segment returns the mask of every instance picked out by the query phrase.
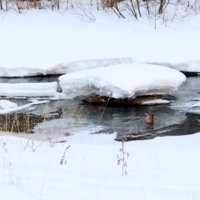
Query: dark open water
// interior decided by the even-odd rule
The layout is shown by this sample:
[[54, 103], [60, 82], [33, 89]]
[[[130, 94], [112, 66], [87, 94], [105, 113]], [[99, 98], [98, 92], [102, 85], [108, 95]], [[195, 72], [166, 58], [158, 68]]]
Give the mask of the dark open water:
[[[94, 133], [95, 134], [109, 133], [117, 132], [116, 140], [121, 140], [123, 134], [127, 140], [134, 140], [151, 139], [160, 136], [167, 136], [193, 134], [200, 131], [200, 104], [196, 104], [200, 101], [200, 77], [191, 77], [175, 92], [171, 94], [177, 98], [177, 99], [170, 104], [153, 106], [118, 106], [108, 105], [101, 120], [101, 116], [105, 106], [104, 104], [95, 104], [87, 103], [77, 100], [68, 100], [50, 101], [48, 104], [34, 105], [31, 110], [0, 116], [0, 130], [2, 131], [32, 134], [40, 134], [40, 133], [61, 135], [70, 135], [89, 127], [94, 127], [101, 125], [102, 129]], [[9, 83], [13, 83], [50, 82], [57, 81], [58, 76], [46, 76], [48, 77], [26, 78], [0, 78], [0, 82]], [[149, 125], [145, 124], [145, 113], [154, 113], [155, 121], [153, 125]], [[26, 99], [12, 99], [11, 101], [15, 102], [19, 105], [23, 105], [29, 103]]]

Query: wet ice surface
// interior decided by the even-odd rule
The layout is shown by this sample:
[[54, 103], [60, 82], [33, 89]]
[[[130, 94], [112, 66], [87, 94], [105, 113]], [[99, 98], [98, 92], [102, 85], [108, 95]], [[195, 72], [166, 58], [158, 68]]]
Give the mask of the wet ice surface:
[[[32, 125], [30, 126], [33, 138], [38, 138], [42, 136], [44, 138], [51, 137], [66, 136], [75, 134], [84, 130], [89, 130], [88, 133], [93, 134], [98, 134], [105, 133], [110, 134], [117, 131], [117, 140], [120, 140], [123, 133], [127, 140], [150, 139], [158, 136], [177, 135], [192, 134], [200, 131], [200, 77], [191, 77], [175, 92], [172, 94], [178, 99], [169, 104], [147, 106], [149, 105], [133, 106], [115, 106], [111, 105], [107, 106], [104, 113], [105, 104], [91, 104], [76, 100], [67, 100], [51, 101], [45, 104], [34, 105], [28, 110], [24, 111], [31, 115], [30, 119], [40, 118], [42, 120], [35, 120], [37, 123], [28, 123]], [[153, 113], [155, 119], [153, 125], [147, 125], [145, 122], [145, 113]], [[21, 106], [28, 103], [27, 99], [21, 100], [16, 100], [14, 99], [9, 101], [16, 103]], [[102, 126], [98, 130], [94, 130], [98, 125]], [[21, 132], [26, 132], [26, 131], [20, 128]], [[13, 112], [13, 116], [17, 115]]]
[[175, 109], [182, 110], [188, 113], [193, 113], [200, 114], [200, 77], [191, 77], [186, 79], [188, 80], [181, 86], [176, 94], [173, 95], [177, 97], [177, 100], [172, 104], [171, 108]]

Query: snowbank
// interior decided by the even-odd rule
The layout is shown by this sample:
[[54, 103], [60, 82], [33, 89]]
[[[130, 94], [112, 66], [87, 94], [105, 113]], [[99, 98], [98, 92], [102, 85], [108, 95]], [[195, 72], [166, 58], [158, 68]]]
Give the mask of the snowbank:
[[200, 58], [199, 53], [200, 42], [199, 37], [200, 29], [199, 25], [200, 19], [200, 15], [190, 16], [189, 20], [172, 22], [165, 27], [160, 25], [161, 21], [157, 20], [157, 29], [150, 25], [148, 20], [143, 19], [134, 22], [133, 18], [126, 20], [120, 19], [114, 14], [107, 15], [106, 13], [94, 10], [92, 12], [95, 17], [95, 21], [90, 23], [79, 19], [83, 16], [78, 12], [75, 16], [67, 12], [60, 14], [50, 11], [33, 9], [25, 14], [18, 14], [13, 11], [1, 13], [0, 20], [0, 28], [1, 26], [0, 38], [2, 38], [0, 52], [1, 57], [0, 62], [0, 77], [32, 76], [36, 75], [59, 74], [63, 74], [76, 71], [83, 69], [112, 65], [116, 64], [116, 59], [118, 63], [123, 63], [139, 61], [149, 63], [156, 63], [171, 66], [177, 69], [187, 71], [196, 71], [200, 72], [200, 67], [199, 62]]
[[144, 64], [123, 64], [119, 65], [115, 65], [107, 67], [87, 70], [67, 74], [59, 77], [61, 87], [68, 98], [72, 98], [78, 96], [88, 96], [92, 95], [97, 94], [101, 96], [110, 96], [114, 98], [133, 98], [137, 96], [143, 95], [158, 94], [168, 93], [170, 89], [175, 89], [181, 85], [186, 79], [184, 75], [178, 71], [173, 69], [156, 65]]
[[[122, 200], [145, 199], [149, 200], [162, 199], [178, 200], [189, 199], [200, 199], [200, 172], [199, 145], [200, 133], [186, 136], [170, 137], [163, 137], [145, 141], [135, 141], [124, 143], [124, 151], [121, 151], [122, 144], [113, 140], [115, 134], [105, 135], [107, 134], [88, 135], [88, 132], [80, 132], [80, 133], [67, 138], [68, 142], [62, 143], [35, 141], [9, 136], [0, 136], [0, 147], [0, 162], [1, 168], [0, 185], [3, 189], [1, 192], [4, 200], [22, 199], [26, 198], [34, 200], [33, 196], [39, 199], [51, 200], [60, 199], [67, 199], [71, 200], [84, 199], [92, 200], [96, 199], [115, 200]], [[122, 152], [124, 152], [124, 162], [127, 166], [123, 170], [123, 161], [119, 162], [123, 157]], [[127, 175], [122, 176], [122, 170], [127, 171]], [[62, 164], [60, 164], [62, 158], [67, 160]], [[65, 149], [67, 153], [64, 155]]]
[[12, 84], [6, 83], [0, 83], [0, 96], [13, 97], [17, 97], [21, 96], [32, 97], [37, 96], [37, 97], [41, 96], [54, 97], [58, 94], [57, 91], [57, 82], [53, 82], [51, 83], [16, 83]]
[[31, 195], [29, 192], [25, 191], [22, 189], [12, 185], [12, 183], [9, 185], [0, 183], [1, 193], [1, 197], [5, 200], [10, 200], [14, 199], [17, 200], [27, 199], [32, 200], [39, 200], [39, 198], [34, 197], [34, 194]]
[[171, 54], [169, 59], [168, 57], [169, 55], [164, 55], [160, 53], [159, 53], [156, 55], [143, 56], [136, 58], [135, 57], [136, 62], [140, 62], [144, 63], [155, 64], [170, 67], [176, 69], [180, 71], [187, 72], [199, 72], [200, 74], [200, 60], [199, 58], [195, 58], [191, 59], [190, 56], [190, 55], [172, 55]]

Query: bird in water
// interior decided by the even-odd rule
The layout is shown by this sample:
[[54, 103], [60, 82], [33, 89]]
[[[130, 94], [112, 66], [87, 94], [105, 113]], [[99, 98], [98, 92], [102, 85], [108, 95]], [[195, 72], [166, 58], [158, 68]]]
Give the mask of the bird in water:
[[153, 124], [154, 122], [154, 115], [149, 113], [145, 113], [146, 115], [145, 123], [146, 122], [148, 124]]

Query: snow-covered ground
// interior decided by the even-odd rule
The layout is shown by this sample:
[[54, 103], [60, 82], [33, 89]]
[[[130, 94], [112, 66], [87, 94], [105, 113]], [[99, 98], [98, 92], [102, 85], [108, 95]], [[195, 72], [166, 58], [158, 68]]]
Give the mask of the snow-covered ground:
[[[81, 131], [67, 138], [67, 143], [46, 142], [29, 140], [18, 137], [9, 136], [8, 133], [2, 133], [8, 136], [0, 136], [0, 179], [1, 197], [6, 200], [21, 199], [40, 199], [47, 200], [62, 199], [77, 200], [81, 199], [118, 200], [124, 199], [131, 200], [158, 200], [162, 199], [179, 200], [200, 200], [200, 133], [187, 136], [157, 138], [152, 140], [144, 141], [133, 141], [125, 143], [123, 150], [121, 142], [114, 141], [115, 133], [111, 135], [96, 134], [94, 129], [86, 131]], [[30, 76], [44, 74], [62, 74], [90, 68], [104, 67], [115, 64], [134, 63], [148, 63], [162, 65], [180, 70], [200, 72], [200, 56], [199, 52], [200, 42], [199, 38], [200, 32], [200, 15], [191, 16], [182, 20], [173, 22], [165, 27], [158, 24], [156, 30], [145, 18], [138, 21], [131, 19], [118, 19], [116, 15], [110, 13], [100, 12], [95, 13], [95, 21], [91, 23], [85, 21], [81, 14], [60, 13], [43, 10], [34, 10], [19, 14], [13, 11], [5, 12], [0, 12], [0, 36], [1, 40], [0, 47], [0, 77]], [[20, 107], [8, 100], [0, 100], [0, 106], [2, 113], [25, 108], [38, 103], [46, 103], [41, 101], [34, 101], [24, 107]], [[44, 91], [37, 88], [33, 94], [33, 85], [22, 85], [23, 90], [19, 95], [36, 94], [43, 97]], [[50, 88], [44, 85], [40, 88], [49, 91], [49, 96], [56, 95], [55, 83]], [[4, 90], [11, 96], [19, 92], [9, 86]], [[61, 165], [63, 155], [67, 162]], [[153, 77], [154, 71], [148, 75]], [[194, 106], [199, 106], [198, 101]], [[177, 84], [184, 80], [180, 79]]]
[[72, 15], [71, 13], [67, 12], [61, 14], [47, 10], [33, 10], [19, 14], [13, 11], [0, 13], [0, 25], [1, 29], [0, 34], [1, 41], [0, 56], [0, 76], [8, 77], [17, 76], [28, 76], [44, 74], [61, 74], [75, 71], [83, 69], [112, 65], [118, 63], [143, 62], [163, 65], [187, 71], [196, 71], [200, 72], [200, 61], [199, 52], [200, 42], [199, 38], [200, 30], [200, 15], [190, 16], [183, 19], [185, 20], [175, 20], [165, 26], [161, 26], [159, 20], [157, 23], [157, 29], [150, 25], [147, 19], [143, 18], [138, 21], [132, 18], [120, 19], [112, 12], [108, 13], [93, 10], [95, 18], [94, 22], [88, 22], [80, 19], [81, 14]]
[[[1, 173], [0, 180], [1, 195], [5, 200], [29, 198], [30, 199], [43, 199], [47, 200], [64, 199], [74, 200], [83, 199], [93, 200], [95, 199], [118, 200], [125, 199], [129, 200], [136, 199], [144, 199], [149, 200], [162, 199], [181, 200], [185, 199], [192, 200], [196, 200], [200, 199], [200, 146], [199, 148], [200, 133], [188, 136], [170, 137], [163, 137], [152, 140], [144, 141], [134, 141], [125, 143], [122, 151], [122, 143], [113, 140], [115, 134], [109, 135], [88, 135], [89, 130], [86, 132], [80, 132], [73, 136], [67, 138], [68, 142], [62, 143], [34, 141], [10, 136], [0, 136], [0, 143], [1, 147], [0, 152]], [[63, 165], [59, 164], [64, 157]]]

